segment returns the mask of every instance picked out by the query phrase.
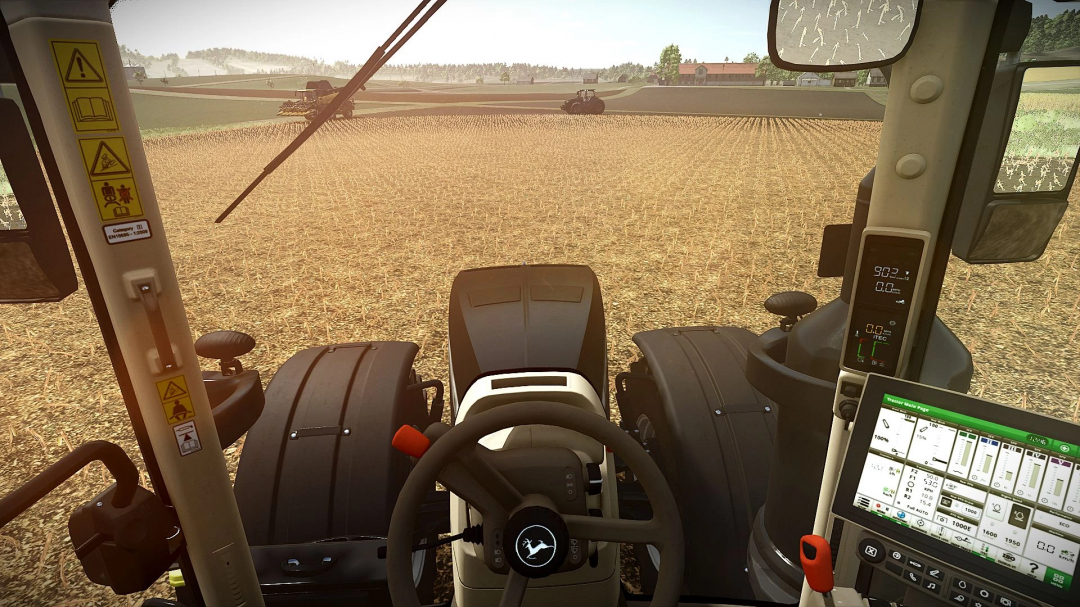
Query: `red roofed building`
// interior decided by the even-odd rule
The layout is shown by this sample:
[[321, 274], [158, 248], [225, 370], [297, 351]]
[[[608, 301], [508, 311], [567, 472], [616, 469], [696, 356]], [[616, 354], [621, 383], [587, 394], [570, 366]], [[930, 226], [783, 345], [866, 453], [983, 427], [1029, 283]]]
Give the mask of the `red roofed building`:
[[758, 65], [753, 63], [685, 63], [679, 65], [679, 74], [678, 85], [738, 85], [763, 86], [765, 81], [763, 76], [759, 77], [755, 75]]

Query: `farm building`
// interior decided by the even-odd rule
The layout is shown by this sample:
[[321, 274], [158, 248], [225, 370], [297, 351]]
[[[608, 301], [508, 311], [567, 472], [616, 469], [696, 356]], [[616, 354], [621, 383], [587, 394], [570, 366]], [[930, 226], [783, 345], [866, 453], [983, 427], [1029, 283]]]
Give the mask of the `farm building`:
[[757, 64], [753, 63], [700, 63], [698, 64], [680, 64], [678, 84], [683, 85], [748, 85], [763, 86], [765, 81], [763, 77], [756, 76]]
[[655, 73], [651, 73], [646, 77], [646, 81], [651, 84], [659, 84], [660, 80], [659, 76]]
[[628, 81], [628, 77], [626, 74], [622, 74], [618, 77], [617, 82], [620, 83], [625, 83]]
[[830, 86], [832, 83], [830, 79], [824, 78], [817, 74], [812, 72], [805, 72], [797, 78], [797, 86], [811, 87], [816, 86]]
[[519, 77], [516, 82], [519, 84], [530, 85], [534, 84], [535, 78], [534, 76], [530, 76], [526, 77]]
[[583, 75], [583, 84], [597, 84], [599, 79], [599, 73], [589, 73]]
[[887, 86], [887, 82], [883, 73], [879, 68], [874, 68], [869, 71], [867, 84], [872, 87], [883, 87]]
[[124, 66], [124, 70], [126, 79], [134, 79], [138, 73], [142, 73], [145, 79], [145, 71], [144, 67], [135, 65], [131, 65], [129, 66]]
[[832, 86], [835, 87], [854, 87], [857, 83], [857, 72], [836, 72], [833, 77]]

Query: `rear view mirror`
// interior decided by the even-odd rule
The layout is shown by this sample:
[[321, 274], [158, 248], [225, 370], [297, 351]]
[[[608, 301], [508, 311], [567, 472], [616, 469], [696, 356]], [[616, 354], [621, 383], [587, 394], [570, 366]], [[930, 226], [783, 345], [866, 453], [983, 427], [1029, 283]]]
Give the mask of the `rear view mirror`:
[[1068, 195], [1075, 177], [1077, 156], [1080, 151], [1080, 63], [1065, 61], [1004, 65], [998, 68], [979, 141], [979, 151], [974, 161], [953, 241], [954, 254], [969, 263], [999, 263], [1033, 261], [1042, 255], [1068, 205]]
[[25, 303], [58, 301], [77, 290], [77, 279], [64, 236], [33, 144], [27, 131], [20, 109], [12, 99], [0, 98], [0, 168], [0, 303]]
[[826, 0], [772, 0], [769, 33], [769, 55], [774, 65], [783, 69], [798, 71], [834, 71], [828, 68], [843, 66], [845, 71], [854, 71], [889, 65], [902, 57], [906, 52], [917, 30], [921, 8], [921, 0], [867, 0], [863, 3]]

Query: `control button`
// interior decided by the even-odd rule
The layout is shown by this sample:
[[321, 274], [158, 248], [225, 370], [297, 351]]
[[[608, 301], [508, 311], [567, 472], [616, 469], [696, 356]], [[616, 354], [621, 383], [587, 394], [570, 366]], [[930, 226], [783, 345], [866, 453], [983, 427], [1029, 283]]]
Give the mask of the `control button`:
[[919, 572], [923, 572], [925, 568], [924, 564], [920, 561], [911, 558], [907, 558], [906, 565], [910, 568]]
[[1017, 607], [1017, 603], [1014, 599], [1004, 596], [999, 595], [996, 600], [995, 605], [1002, 607]]
[[501, 568], [505, 564], [502, 541], [503, 538], [501, 529], [494, 529], [492, 532], [493, 547], [492, 545], [492, 559], [493, 565], [497, 568]]
[[568, 560], [573, 565], [579, 565], [582, 561], [582, 551], [578, 539], [570, 539], [569, 544], [569, 551]]
[[904, 571], [903, 576], [904, 579], [909, 582], [916, 585], [921, 585], [922, 577], [916, 573], [911, 571]]
[[603, 480], [602, 476], [602, 472], [599, 464], [590, 462], [586, 464], [586, 471], [588, 483], [587, 491], [588, 495], [597, 495], [601, 493]]
[[964, 593], [968, 593], [972, 592], [973, 585], [969, 581], [954, 577], [952, 584], [952, 587]]
[[938, 581], [931, 578], [924, 578], [921, 584], [922, 588], [931, 593], [936, 595], [940, 593], [941, 587], [941, 582]]
[[857, 384], [849, 382], [842, 382], [841, 387], [841, 394], [850, 398], [860, 398], [862, 387]]
[[988, 601], [983, 600], [978, 598], [972, 597], [970, 603], [970, 607], [993, 607], [991, 603]]
[[899, 564], [888, 561], [885, 564], [885, 568], [891, 573], [897, 576], [903, 576], [903, 568]]
[[902, 564], [906, 563], [906, 556], [898, 550], [894, 549], [890, 549], [888, 555], [889, 558], [897, 562]]
[[988, 590], [984, 588], [976, 587], [973, 593], [975, 598], [980, 599], [988, 603], [993, 603], [995, 598], [995, 594]]
[[927, 575], [937, 580], [942, 581], [944, 580], [945, 574], [941, 569], [933, 566], [928, 566], [926, 571]]
[[859, 552], [860, 558], [866, 562], [873, 564], [881, 563], [885, 558], [885, 548], [881, 542], [872, 538], [865, 538], [859, 544]]
[[955, 604], [960, 605], [966, 606], [970, 604], [970, 597], [964, 594], [952, 590], [949, 594], [949, 600]]

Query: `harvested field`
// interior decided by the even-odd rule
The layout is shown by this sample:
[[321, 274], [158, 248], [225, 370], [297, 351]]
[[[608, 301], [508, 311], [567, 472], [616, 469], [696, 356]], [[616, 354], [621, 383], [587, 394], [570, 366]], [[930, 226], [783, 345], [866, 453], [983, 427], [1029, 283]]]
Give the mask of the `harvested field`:
[[[555, 262], [588, 263], [600, 277], [607, 317], [611, 377], [639, 355], [630, 337], [640, 330], [697, 324], [733, 324], [761, 332], [777, 324], [760, 303], [774, 291], [808, 290], [823, 303], [838, 294], [840, 280], [815, 277], [822, 226], [849, 221], [857, 183], [874, 163], [881, 124], [873, 122], [710, 117], [489, 115], [364, 118], [331, 122], [271, 177], [221, 226], [211, 221], [303, 127], [303, 122], [150, 139], [145, 146], [192, 327], [198, 334], [230, 328], [254, 335], [259, 344], [242, 362], [269, 377], [297, 350], [325, 343], [385, 339], [411, 340], [422, 346], [417, 365], [425, 377], [447, 378], [447, 302], [452, 278], [461, 269], [488, 265]], [[1080, 242], [1070, 210], [1041, 261], [1015, 266], [968, 266], [954, 260], [943, 291], [942, 317], [973, 352], [976, 365], [973, 393], [1073, 420], [1080, 395], [1080, 269]], [[0, 318], [0, 494], [7, 493], [82, 442], [101, 438], [119, 443], [141, 465], [127, 417], [83, 289], [62, 303], [5, 307]], [[109, 484], [97, 464], [50, 495], [0, 533], [0, 605], [126, 605], [139, 603], [85, 581], [66, 534], [66, 516]], [[241, 449], [229, 448], [225, 456], [234, 470]], [[146, 595], [168, 595], [161, 582]]]
[[674, 86], [670, 87], [645, 87], [633, 95], [609, 101], [607, 107], [608, 111], [635, 113], [660, 113], [819, 118], [837, 118], [859, 120], [881, 120], [884, 116], [884, 106], [860, 90], [845, 90], [783, 87], [733, 87], [705, 86], [689, 87]]

